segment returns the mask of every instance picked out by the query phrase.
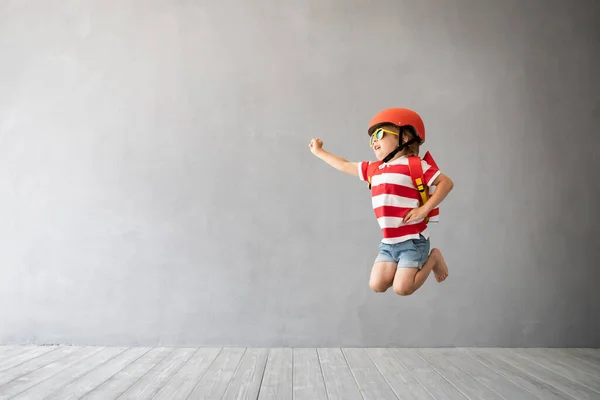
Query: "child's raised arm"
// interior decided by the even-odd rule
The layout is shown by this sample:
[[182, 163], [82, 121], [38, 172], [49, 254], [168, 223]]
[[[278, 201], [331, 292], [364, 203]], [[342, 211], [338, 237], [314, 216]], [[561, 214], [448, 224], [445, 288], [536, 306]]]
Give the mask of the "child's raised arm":
[[328, 152], [322, 148], [323, 143], [321, 139], [315, 138], [311, 140], [309, 145], [310, 149], [313, 154], [321, 159], [334, 168], [340, 171], [354, 176], [358, 176], [358, 163], [352, 162], [332, 154]]

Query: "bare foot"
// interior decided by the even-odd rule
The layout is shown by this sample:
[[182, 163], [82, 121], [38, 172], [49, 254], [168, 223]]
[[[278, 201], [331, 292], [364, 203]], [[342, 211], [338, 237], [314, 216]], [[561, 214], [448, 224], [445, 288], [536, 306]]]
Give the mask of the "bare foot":
[[431, 255], [435, 257], [435, 266], [431, 269], [434, 273], [435, 278], [437, 282], [441, 282], [445, 280], [448, 276], [448, 268], [440, 250], [435, 248], [431, 251]]

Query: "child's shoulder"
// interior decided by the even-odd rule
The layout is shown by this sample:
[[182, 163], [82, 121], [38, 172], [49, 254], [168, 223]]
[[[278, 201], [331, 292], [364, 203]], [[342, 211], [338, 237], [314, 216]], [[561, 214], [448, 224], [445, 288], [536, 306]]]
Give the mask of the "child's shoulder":
[[382, 161], [368, 161], [367, 167], [367, 171], [369, 172], [373, 172], [379, 168], [383, 163]]

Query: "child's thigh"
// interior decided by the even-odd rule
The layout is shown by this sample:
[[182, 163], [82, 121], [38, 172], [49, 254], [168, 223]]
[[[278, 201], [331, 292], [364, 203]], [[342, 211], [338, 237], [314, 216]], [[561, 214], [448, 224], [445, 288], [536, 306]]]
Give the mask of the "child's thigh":
[[392, 262], [376, 262], [373, 266], [371, 271], [370, 280], [370, 285], [372, 289], [382, 291], [386, 290], [393, 285], [396, 272], [396, 263]]
[[408, 267], [402, 268], [397, 268], [394, 279], [393, 284], [393, 288], [396, 293], [401, 294], [410, 294], [407, 292], [411, 292], [414, 284], [415, 276], [419, 270], [418, 268]]
[[371, 279], [382, 280], [391, 282], [394, 280], [397, 268], [396, 263], [392, 262], [376, 262], [373, 266], [371, 272]]

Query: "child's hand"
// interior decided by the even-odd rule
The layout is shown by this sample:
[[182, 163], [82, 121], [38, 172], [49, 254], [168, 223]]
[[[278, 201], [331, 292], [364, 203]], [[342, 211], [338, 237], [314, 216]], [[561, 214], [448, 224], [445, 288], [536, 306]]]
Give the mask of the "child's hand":
[[317, 138], [313, 138], [310, 143], [309, 146], [312, 153], [316, 155], [317, 154], [319, 150], [321, 150], [323, 145], [323, 141], [321, 139]]
[[411, 223], [417, 220], [424, 219], [427, 215], [431, 211], [424, 206], [422, 206], [417, 208], [413, 209], [406, 213], [403, 219], [403, 223], [407, 224]]

